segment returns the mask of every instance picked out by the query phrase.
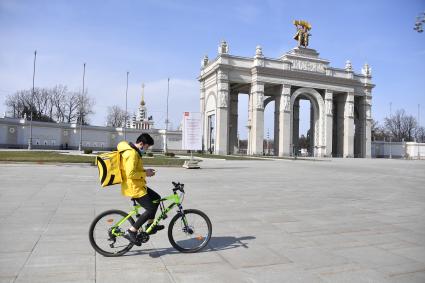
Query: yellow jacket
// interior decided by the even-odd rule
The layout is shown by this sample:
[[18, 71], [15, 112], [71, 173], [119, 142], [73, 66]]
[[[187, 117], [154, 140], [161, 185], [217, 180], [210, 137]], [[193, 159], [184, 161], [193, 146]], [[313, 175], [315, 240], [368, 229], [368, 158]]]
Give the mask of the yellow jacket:
[[130, 146], [128, 142], [122, 140], [117, 146], [117, 150], [121, 152], [121, 174], [122, 176], [121, 191], [123, 195], [134, 198], [138, 198], [143, 196], [147, 194], [146, 183], [146, 174], [143, 166], [143, 162], [141, 156], [137, 150]]

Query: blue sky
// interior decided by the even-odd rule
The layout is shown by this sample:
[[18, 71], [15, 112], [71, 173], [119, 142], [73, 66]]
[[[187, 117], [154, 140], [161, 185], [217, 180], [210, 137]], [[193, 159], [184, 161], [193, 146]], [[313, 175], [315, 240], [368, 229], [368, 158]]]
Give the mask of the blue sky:
[[[140, 97], [140, 84], [145, 83], [145, 96], [149, 112], [153, 115], [158, 127], [164, 126], [166, 105], [167, 77], [171, 77], [170, 90], [170, 119], [174, 127], [178, 126], [183, 111], [199, 111], [199, 84], [196, 79], [199, 74], [201, 58], [206, 54], [211, 58], [216, 57], [218, 44], [223, 38], [229, 43], [231, 55], [254, 56], [256, 44], [262, 45], [265, 56], [277, 58], [297, 45], [292, 38], [295, 29], [291, 22], [295, 19], [305, 19], [312, 23], [310, 47], [316, 49], [322, 58], [330, 60], [333, 67], [344, 67], [346, 59], [351, 59], [355, 71], [359, 72], [364, 63], [368, 62], [372, 68], [373, 82], [377, 85], [373, 92], [373, 118], [381, 122], [388, 113], [391, 102], [393, 111], [402, 108], [416, 117], [419, 103], [421, 107], [421, 125], [425, 125], [425, 34], [416, 33], [413, 29], [416, 16], [425, 10], [425, 0], [393, 1], [231, 1], [32, 1], [0, 0], [0, 111], [5, 112], [4, 102], [6, 95], [20, 89], [29, 89], [32, 84], [33, 51], [38, 49], [36, 87], [51, 87], [57, 84], [67, 85], [71, 90], [79, 90], [82, 86], [82, 64], [87, 62], [86, 85], [90, 95], [96, 99], [95, 115], [91, 119], [93, 124], [104, 125], [108, 105], [118, 104], [124, 107], [126, 72], [130, 71], [129, 84], [129, 110], [136, 110]], [[270, 106], [266, 110], [266, 128], [272, 132], [272, 110]], [[301, 131], [307, 130], [306, 111], [303, 110]], [[246, 112], [242, 104], [240, 125], [246, 124]], [[247, 100], [241, 97], [241, 104]]]

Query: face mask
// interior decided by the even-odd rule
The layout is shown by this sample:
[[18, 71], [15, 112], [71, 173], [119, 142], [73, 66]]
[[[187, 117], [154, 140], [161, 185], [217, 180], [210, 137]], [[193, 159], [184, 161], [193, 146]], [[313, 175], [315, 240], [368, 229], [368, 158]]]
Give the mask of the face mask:
[[143, 147], [139, 149], [140, 154], [142, 154], [142, 155], [146, 153]]

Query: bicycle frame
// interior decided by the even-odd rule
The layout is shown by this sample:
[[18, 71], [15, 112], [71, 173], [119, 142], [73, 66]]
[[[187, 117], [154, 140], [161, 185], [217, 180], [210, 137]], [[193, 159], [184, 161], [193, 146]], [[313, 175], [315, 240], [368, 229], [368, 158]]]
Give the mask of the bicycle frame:
[[[182, 213], [182, 209], [183, 209], [181, 204], [182, 198], [176, 193], [172, 194], [159, 200], [155, 200], [154, 203], [160, 203], [161, 214], [157, 217], [154, 219], [153, 223], [149, 226], [145, 232], [149, 234], [155, 226], [159, 224], [159, 222], [167, 217], [167, 213], [175, 206], [177, 205], [180, 213]], [[136, 205], [133, 209], [133, 210], [129, 212], [127, 216], [122, 219], [112, 227], [111, 231], [113, 235], [118, 236], [122, 236], [123, 232], [121, 233], [116, 233], [114, 229], [118, 227], [134, 215], [137, 215], [139, 210], [141, 207], [140, 205]], [[172, 203], [164, 209], [163, 202], [165, 201], [171, 201]]]

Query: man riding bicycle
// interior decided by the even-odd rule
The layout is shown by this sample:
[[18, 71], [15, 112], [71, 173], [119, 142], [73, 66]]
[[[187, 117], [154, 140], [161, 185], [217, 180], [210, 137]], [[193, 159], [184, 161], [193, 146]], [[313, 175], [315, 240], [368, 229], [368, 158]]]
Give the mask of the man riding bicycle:
[[[142, 156], [150, 146], [154, 145], [154, 141], [150, 135], [146, 133], [144, 133], [139, 136], [134, 144], [130, 142], [124, 141], [120, 142], [117, 146], [118, 151], [121, 152], [121, 162], [122, 166], [121, 171], [122, 176], [121, 191], [124, 196], [130, 197], [142, 206], [145, 210], [137, 219], [135, 223], [125, 232], [124, 237], [134, 244], [140, 247], [141, 243], [137, 238], [137, 232], [142, 225], [147, 222], [146, 229], [150, 226], [154, 219], [159, 203], [153, 203], [153, 201], [161, 199], [160, 195], [146, 186], [146, 177], [150, 177], [155, 175], [155, 171], [152, 169], [144, 169], [143, 165]], [[151, 233], [152, 234], [160, 230], [164, 229], [164, 225], [156, 225]]]

